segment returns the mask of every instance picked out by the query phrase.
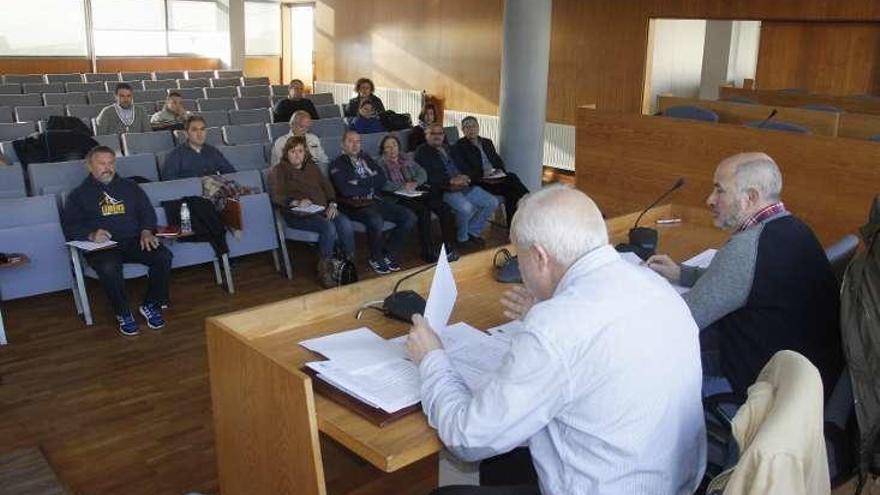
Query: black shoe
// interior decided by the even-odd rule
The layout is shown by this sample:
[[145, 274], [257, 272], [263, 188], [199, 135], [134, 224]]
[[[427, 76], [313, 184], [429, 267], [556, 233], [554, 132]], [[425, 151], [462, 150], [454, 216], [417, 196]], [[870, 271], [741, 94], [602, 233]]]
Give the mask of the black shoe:
[[447, 252], [447, 260], [450, 264], [451, 263], [459, 260], [460, 258], [459, 254], [454, 250], [450, 250], [448, 251]]

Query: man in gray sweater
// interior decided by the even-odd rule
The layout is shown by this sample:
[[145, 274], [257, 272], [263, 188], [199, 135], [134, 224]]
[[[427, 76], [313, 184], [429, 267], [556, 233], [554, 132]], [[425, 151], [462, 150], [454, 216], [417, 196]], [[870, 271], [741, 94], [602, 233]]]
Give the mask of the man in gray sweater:
[[772, 355], [781, 350], [793, 350], [807, 357], [819, 369], [828, 396], [837, 380], [843, 364], [839, 326], [839, 299], [836, 280], [822, 247], [809, 226], [788, 212], [781, 201], [782, 176], [775, 162], [765, 153], [742, 153], [723, 160], [715, 171], [713, 191], [707, 199], [716, 226], [733, 232], [730, 239], [718, 252], [706, 270], [680, 265], [664, 254], [648, 258], [647, 265], [671, 281], [693, 289], [683, 296], [700, 330], [703, 351], [704, 395], [732, 391], [743, 396]]
[[149, 117], [143, 109], [134, 104], [132, 88], [128, 83], [118, 83], [115, 88], [115, 95], [116, 103], [106, 107], [100, 112], [96, 119], [97, 126], [96, 135], [120, 134], [130, 132], [145, 132], [152, 131]]

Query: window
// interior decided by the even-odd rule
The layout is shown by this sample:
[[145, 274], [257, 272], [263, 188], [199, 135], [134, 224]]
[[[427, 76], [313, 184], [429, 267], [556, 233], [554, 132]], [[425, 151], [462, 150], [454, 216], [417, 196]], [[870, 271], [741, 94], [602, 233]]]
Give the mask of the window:
[[0, 18], [0, 56], [86, 56], [88, 51], [86, 38], [84, 6], [81, 0], [3, 0]]
[[226, 43], [224, 29], [219, 26], [218, 10], [215, 1], [195, 0], [168, 0], [168, 51], [173, 54], [192, 54], [209, 57], [220, 57]]
[[269, 2], [245, 2], [245, 54], [249, 56], [262, 55], [281, 56], [281, 7], [279, 3]]
[[91, 0], [96, 56], [167, 56], [165, 24], [165, 0]]

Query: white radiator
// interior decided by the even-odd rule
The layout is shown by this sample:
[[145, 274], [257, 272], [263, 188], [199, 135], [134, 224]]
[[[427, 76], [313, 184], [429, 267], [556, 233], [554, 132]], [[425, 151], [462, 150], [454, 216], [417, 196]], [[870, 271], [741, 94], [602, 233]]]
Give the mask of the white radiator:
[[[375, 93], [382, 101], [386, 109], [401, 113], [407, 113], [411, 115], [413, 122], [416, 122], [423, 104], [424, 92], [419, 90], [380, 87], [376, 86]], [[332, 93], [337, 104], [346, 104], [355, 94], [353, 83], [344, 83], [320, 81], [314, 83], [315, 93]]]
[[[552, 123], [545, 123], [544, 134], [543, 165], [570, 171], [574, 171], [575, 130], [575, 126]], [[448, 126], [455, 125], [458, 129], [461, 136], [461, 120], [468, 115], [474, 116], [480, 125], [480, 135], [498, 143], [499, 139], [500, 122], [498, 117], [493, 115], [475, 114], [454, 110], [445, 110], [444, 115], [444, 125]]]

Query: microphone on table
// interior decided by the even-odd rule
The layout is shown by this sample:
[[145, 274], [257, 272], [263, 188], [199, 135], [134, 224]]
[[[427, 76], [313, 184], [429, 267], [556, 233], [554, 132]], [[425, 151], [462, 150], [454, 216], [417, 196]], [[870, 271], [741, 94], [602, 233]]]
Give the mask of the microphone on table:
[[774, 108], [767, 117], [756, 126], [758, 128], [764, 128], [766, 124], [774, 118], [777, 114], [777, 109]]
[[[393, 288], [391, 293], [383, 300], [369, 302], [362, 306], [358, 311], [355, 318], [359, 320], [364, 310], [369, 309], [374, 309], [382, 312], [386, 317], [410, 323], [414, 314], [424, 314], [426, 304], [426, 300], [420, 295], [414, 291], [410, 290], [398, 290], [401, 284], [405, 281], [417, 275], [436, 267], [437, 263], [435, 262], [413, 272], [399, 279]], [[381, 306], [376, 305], [381, 302]]]
[[629, 232], [629, 242], [618, 244], [615, 248], [620, 252], [633, 252], [644, 260], [655, 254], [658, 240], [658, 232], [656, 229], [638, 226], [639, 222], [646, 213], [668, 196], [685, 184], [685, 179], [681, 176], [671, 188], [665, 192], [640, 213], [633, 227]]

